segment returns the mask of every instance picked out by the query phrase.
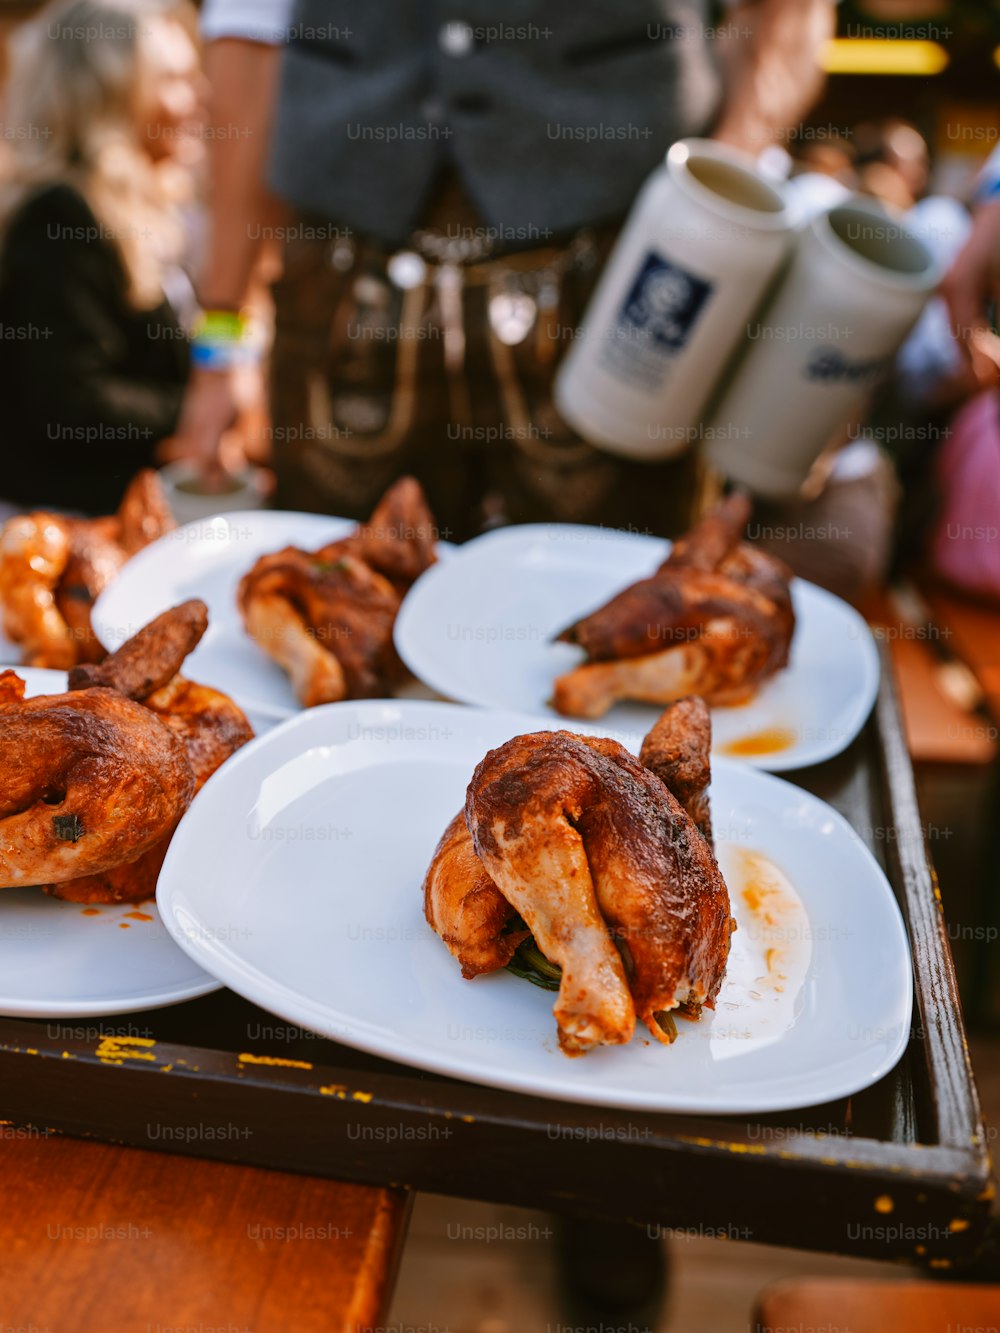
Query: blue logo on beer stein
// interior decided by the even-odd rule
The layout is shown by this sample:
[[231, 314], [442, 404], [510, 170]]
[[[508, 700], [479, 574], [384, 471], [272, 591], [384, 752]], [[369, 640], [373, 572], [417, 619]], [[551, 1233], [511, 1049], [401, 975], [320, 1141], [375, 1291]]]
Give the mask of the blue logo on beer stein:
[[694, 325], [713, 288], [711, 283], [689, 272], [654, 252], [649, 252], [627, 296], [619, 317], [620, 322], [671, 353], [682, 349], [688, 340]]

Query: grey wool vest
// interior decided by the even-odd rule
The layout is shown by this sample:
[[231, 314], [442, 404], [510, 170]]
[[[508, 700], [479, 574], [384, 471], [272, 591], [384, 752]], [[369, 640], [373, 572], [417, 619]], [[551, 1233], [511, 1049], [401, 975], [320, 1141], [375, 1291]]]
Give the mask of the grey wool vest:
[[482, 0], [296, 0], [285, 50], [271, 168], [271, 185], [294, 206], [391, 245], [403, 242], [417, 223], [440, 168], [451, 165], [487, 225], [501, 238], [540, 244], [574, 228], [619, 218], [676, 137], [707, 131], [719, 106], [721, 87], [706, 16], [709, 0], [514, 0], [504, 5]]

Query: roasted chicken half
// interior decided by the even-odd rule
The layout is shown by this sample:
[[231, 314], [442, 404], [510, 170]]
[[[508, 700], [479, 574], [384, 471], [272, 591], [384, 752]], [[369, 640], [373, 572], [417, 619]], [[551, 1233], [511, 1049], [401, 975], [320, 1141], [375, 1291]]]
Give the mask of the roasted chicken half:
[[39, 885], [54, 896], [81, 902], [133, 901], [151, 897], [171, 834], [199, 788], [228, 756], [253, 736], [243, 712], [225, 695], [178, 676], [178, 669], [206, 630], [208, 613], [203, 602], [191, 600], [158, 617], [99, 665], [87, 664], [72, 669], [68, 693], [24, 699], [24, 682], [11, 670], [0, 676], [0, 887]]
[[261, 557], [240, 583], [238, 601], [245, 627], [262, 649], [288, 673], [299, 701], [306, 707], [352, 698], [376, 697], [388, 693], [404, 674], [393, 645], [393, 626], [403, 597], [416, 578], [435, 561], [434, 522], [419, 484], [413, 478], [402, 478], [383, 497], [369, 521], [350, 534], [312, 553], [293, 547]]
[[708, 801], [710, 729], [707, 708], [700, 698], [681, 699], [666, 710], [646, 738], [639, 760], [615, 741], [558, 731], [521, 735], [485, 755], [470, 781], [465, 808], [447, 827], [434, 855], [423, 885], [426, 918], [460, 963], [467, 978], [525, 961], [559, 986], [554, 1010], [561, 1048], [568, 1055], [581, 1055], [596, 1046], [629, 1042], [638, 1017], [661, 1043], [674, 1039], [673, 1011], [695, 1019], [705, 1005], [712, 1007], [723, 979], [733, 928], [728, 893], [712, 848]]
[[41, 511], [17, 515], [7, 520], [0, 532], [0, 597], [5, 635], [21, 646], [25, 666], [67, 669], [80, 662], [99, 662], [106, 653], [91, 629], [91, 609], [98, 596], [131, 556], [175, 526], [156, 471], [145, 469], [132, 480], [116, 515], [89, 520], [77, 519]]
[[795, 621], [789, 586], [792, 573], [782, 562], [740, 540], [750, 514], [749, 502], [738, 494], [728, 498], [675, 544], [668, 558], [652, 576], [629, 587], [557, 636], [584, 649], [588, 662], [556, 679], [552, 706], [565, 717], [598, 718], [621, 699], [663, 704], [689, 694], [698, 694], [713, 704], [736, 704], [746, 702], [766, 680], [787, 665]]

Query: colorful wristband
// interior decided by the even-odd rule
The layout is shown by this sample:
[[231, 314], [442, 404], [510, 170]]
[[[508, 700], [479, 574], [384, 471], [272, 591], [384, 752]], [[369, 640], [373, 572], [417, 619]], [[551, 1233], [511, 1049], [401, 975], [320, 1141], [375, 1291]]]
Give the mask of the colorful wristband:
[[200, 369], [223, 370], [254, 360], [258, 352], [251, 322], [243, 313], [226, 310], [205, 310], [196, 321], [191, 334], [191, 363]]

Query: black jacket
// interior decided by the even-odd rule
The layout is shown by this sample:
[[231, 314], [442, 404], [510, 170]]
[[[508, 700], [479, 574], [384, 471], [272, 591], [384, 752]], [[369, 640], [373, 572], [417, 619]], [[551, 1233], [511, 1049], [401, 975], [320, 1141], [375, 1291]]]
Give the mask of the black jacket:
[[94, 513], [112, 512], [134, 472], [151, 463], [156, 443], [175, 432], [188, 365], [188, 343], [167, 300], [150, 311], [137, 311], [129, 304], [125, 272], [117, 249], [80, 194], [66, 185], [45, 188], [23, 204], [6, 227], [0, 251], [0, 438], [3, 454], [0, 497], [31, 506], [48, 505]]

